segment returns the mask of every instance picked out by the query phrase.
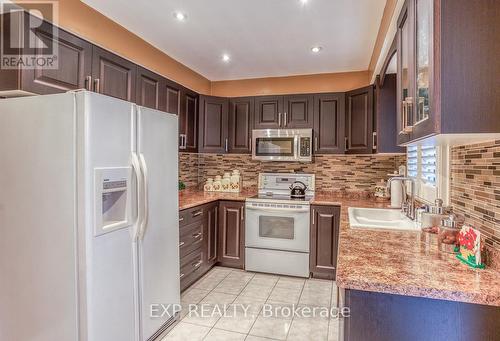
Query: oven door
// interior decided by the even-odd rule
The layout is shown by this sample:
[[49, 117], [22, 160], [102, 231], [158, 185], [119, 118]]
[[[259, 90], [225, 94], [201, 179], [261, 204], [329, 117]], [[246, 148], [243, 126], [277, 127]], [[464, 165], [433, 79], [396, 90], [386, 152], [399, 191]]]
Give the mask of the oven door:
[[309, 252], [309, 237], [310, 209], [309, 205], [292, 205], [252, 203], [246, 203], [245, 247], [290, 251]]
[[290, 136], [254, 136], [252, 158], [256, 160], [290, 161], [297, 160], [298, 140], [298, 135], [292, 135]]

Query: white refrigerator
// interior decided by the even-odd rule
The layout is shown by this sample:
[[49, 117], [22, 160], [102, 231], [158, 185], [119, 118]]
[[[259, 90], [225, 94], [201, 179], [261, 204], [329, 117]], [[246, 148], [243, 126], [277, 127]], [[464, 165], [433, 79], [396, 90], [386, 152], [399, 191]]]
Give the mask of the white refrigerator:
[[176, 317], [174, 304], [180, 304], [178, 236], [178, 189], [177, 116], [137, 106], [128, 102], [90, 92], [81, 91], [62, 94], [8, 99], [0, 99], [0, 340], [69, 341], [140, 341], [153, 340], [172, 324]]

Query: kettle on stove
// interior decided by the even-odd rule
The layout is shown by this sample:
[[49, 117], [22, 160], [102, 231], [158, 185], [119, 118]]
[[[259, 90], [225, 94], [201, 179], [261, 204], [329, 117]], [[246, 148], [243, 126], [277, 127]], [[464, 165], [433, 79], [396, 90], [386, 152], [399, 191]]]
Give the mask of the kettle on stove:
[[300, 181], [294, 181], [290, 186], [291, 194], [291, 198], [305, 198], [306, 193], [307, 185]]

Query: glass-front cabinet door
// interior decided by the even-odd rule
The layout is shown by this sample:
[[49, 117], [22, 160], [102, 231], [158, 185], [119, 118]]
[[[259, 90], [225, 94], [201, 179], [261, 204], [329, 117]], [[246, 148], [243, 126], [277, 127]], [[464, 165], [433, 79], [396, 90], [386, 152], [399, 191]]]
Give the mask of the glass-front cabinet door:
[[415, 115], [413, 125], [416, 125], [428, 119], [430, 115], [431, 105], [430, 99], [432, 78], [431, 66], [432, 54], [432, 26], [433, 22], [432, 17], [433, 0], [415, 0], [415, 15], [416, 33], [415, 37], [416, 41], [416, 56], [415, 60], [416, 74], [416, 98]]
[[414, 71], [412, 67], [413, 63], [413, 53], [414, 49], [412, 35], [413, 33], [411, 0], [407, 0], [404, 5], [398, 20], [398, 48], [397, 59], [398, 67], [397, 74], [398, 92], [397, 96], [398, 104], [398, 142], [403, 143], [409, 141], [413, 121], [412, 116], [412, 109], [414, 86], [413, 82], [414, 76]]

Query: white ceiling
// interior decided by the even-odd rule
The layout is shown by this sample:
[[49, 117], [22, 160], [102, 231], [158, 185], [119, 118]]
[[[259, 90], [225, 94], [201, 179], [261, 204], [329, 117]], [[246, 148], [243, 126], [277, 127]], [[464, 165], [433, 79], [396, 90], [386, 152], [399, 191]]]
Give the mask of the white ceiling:
[[[118, 0], [82, 0], [86, 3], [141, 37], [177, 60], [211, 80], [221, 80], [367, 70], [383, 12], [386, 0], [310, 0], [304, 5], [298, 0], [150, 0], [146, 1]], [[187, 13], [187, 21], [178, 22], [172, 14], [176, 11]], [[324, 47], [319, 54], [312, 54], [310, 48], [316, 45]], [[224, 52], [232, 56], [229, 63], [223, 63], [221, 57]]]

